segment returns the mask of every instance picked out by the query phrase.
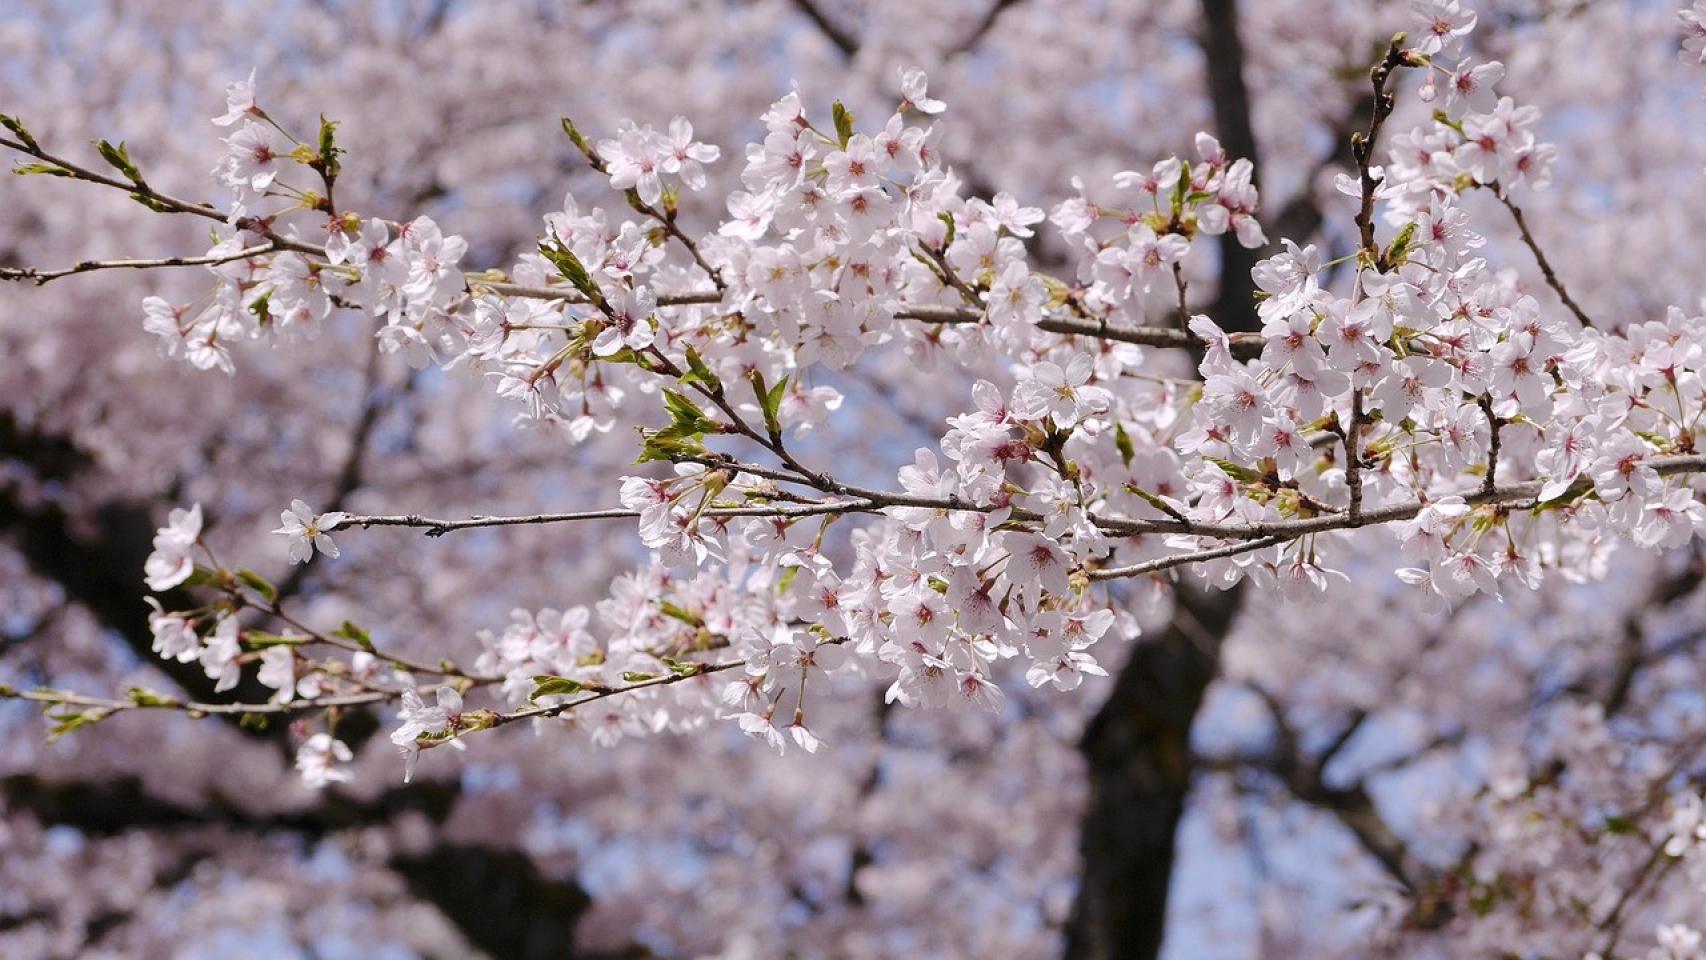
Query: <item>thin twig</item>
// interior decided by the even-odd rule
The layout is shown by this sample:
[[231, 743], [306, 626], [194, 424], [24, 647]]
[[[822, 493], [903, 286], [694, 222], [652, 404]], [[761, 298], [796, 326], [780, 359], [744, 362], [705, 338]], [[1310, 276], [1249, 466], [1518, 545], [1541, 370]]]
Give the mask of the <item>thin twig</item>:
[[1183, 331], [1188, 331], [1191, 317], [1187, 302], [1187, 284], [1184, 278], [1181, 262], [1176, 261], [1172, 266], [1172, 271], [1177, 291], [1177, 309], [1179, 329]]
[[401, 692], [379, 691], [292, 700], [279, 703], [219, 703], [183, 700], [152, 694], [132, 700], [97, 697], [50, 689], [18, 690], [0, 684], [0, 699], [14, 699], [56, 705], [83, 707], [112, 712], [142, 709], [159, 709], [174, 710], [198, 715], [265, 714], [287, 714], [319, 709], [352, 706], [382, 702], [399, 697]]
[[[647, 679], [616, 686], [589, 688], [586, 696], [559, 704], [531, 707], [505, 714], [497, 714], [491, 725], [500, 726], [527, 719], [554, 717], [591, 702], [638, 690], [670, 685], [701, 676], [744, 667], [749, 664], [745, 659], [706, 664], [682, 664], [682, 672], [672, 672]], [[834, 643], [844, 642], [840, 639], [827, 642]]]
[[1480, 399], [1480, 405], [1489, 422], [1490, 428], [1490, 443], [1485, 475], [1482, 488], [1484, 493], [1495, 491], [1497, 484], [1496, 478], [1501, 450], [1501, 430], [1503, 422], [1493, 411], [1491, 398], [1483, 393]]
[[1650, 877], [1657, 881], [1682, 859], [1666, 855], [1664, 841], [1656, 844], [1633, 878], [1623, 886], [1622, 892], [1610, 912], [1597, 926], [1608, 931], [1600, 951], [1601, 955], [1610, 957], [1618, 942], [1628, 917], [1626, 910], [1645, 886]]
[[1178, 554], [1130, 565], [1090, 571], [1088, 575], [1090, 580], [1099, 581], [1140, 576], [1163, 571], [1186, 564], [1229, 557], [1284, 543], [1290, 538], [1279, 536], [1271, 536], [1227, 545], [1204, 550]]
[[63, 277], [102, 270], [121, 269], [148, 269], [193, 266], [214, 266], [263, 255], [276, 251], [276, 245], [270, 241], [220, 256], [184, 257], [171, 257], [152, 259], [86, 260], [65, 268], [50, 270], [27, 267], [0, 267], [0, 279], [32, 282], [39, 286]]
[[[489, 274], [480, 272], [469, 272], [464, 275], [469, 288], [477, 293], [483, 290], [505, 296], [535, 299], [562, 300], [569, 303], [582, 304], [590, 303], [586, 297], [572, 286], [533, 286], [489, 279]], [[721, 303], [724, 294], [715, 290], [670, 294], [658, 294], [657, 301], [659, 306], [710, 305]]]
[[1022, 0], [994, 0], [973, 30], [948, 53], [947, 58], [950, 59], [970, 52], [977, 48], [992, 29], [1005, 11], [1011, 7], [1015, 6]]
[[1362, 514], [1363, 488], [1359, 447], [1361, 430], [1364, 418], [1362, 389], [1353, 386], [1352, 395], [1350, 421], [1344, 432], [1343, 438], [1346, 457], [1345, 477], [1350, 499], [1349, 516], [1354, 519]]
[[110, 177], [49, 153], [34, 143], [25, 143], [0, 136], [0, 145], [35, 158], [60, 169], [70, 178], [102, 185], [137, 194], [173, 211], [225, 222], [229, 219], [226, 213], [210, 205], [180, 199], [160, 192], [142, 183]]
[[814, 0], [793, 0], [794, 5], [845, 58], [850, 59], [856, 55], [860, 46], [859, 41], [849, 32], [834, 23]]
[[1545, 280], [1567, 307], [1584, 327], [1595, 327], [1594, 323], [1570, 295], [1535, 239], [1527, 223], [1522, 210], [1500, 189], [1495, 188], [1494, 192], [1500, 201], [1510, 212], [1524, 242], [1533, 254]]
[[[441, 519], [412, 514], [396, 515], [352, 516], [343, 521], [339, 528], [386, 526], [424, 528], [427, 536], [436, 537], [455, 531], [489, 527], [535, 525], [613, 519], [632, 519], [641, 516], [641, 511], [622, 508], [511, 516], [476, 515], [465, 519]], [[779, 518], [813, 516], [872, 511], [879, 506], [870, 500], [844, 500], [846, 501], [708, 508], [700, 512], [701, 516], [720, 517]]]
[[1381, 128], [1394, 109], [1395, 101], [1387, 86], [1393, 71], [1407, 62], [1402, 48], [1403, 34], [1392, 37], [1385, 55], [1371, 70], [1370, 76], [1374, 97], [1368, 131], [1354, 134], [1351, 141], [1353, 156], [1358, 168], [1361, 188], [1361, 205], [1355, 221], [1359, 229], [1362, 249], [1371, 260], [1378, 258], [1378, 249], [1375, 244], [1373, 217], [1376, 191], [1381, 183], [1373, 178], [1371, 160]]
[[[1125, 328], [1047, 315], [1036, 324], [1039, 329], [1054, 333], [1164, 348], [1201, 349], [1202, 341], [1189, 331], [1158, 328]], [[227, 215], [210, 206], [181, 200], [147, 187], [109, 177], [2, 136], [0, 144], [62, 168], [75, 179], [139, 194], [169, 210], [227, 223]], [[659, 307], [713, 305], [724, 301], [720, 274], [699, 258], [697, 247], [664, 212], [643, 203], [636, 209], [657, 220], [688, 248], [704, 271], [718, 284], [720, 289], [663, 294], [658, 297]], [[463, 278], [472, 292], [487, 291], [504, 296], [553, 300], [582, 304], [589, 302], [579, 292], [565, 286], [534, 286], [493, 279], [490, 271], [466, 271]], [[985, 322], [982, 307], [921, 306], [904, 307], [894, 315], [900, 319], [932, 324], [969, 324]], [[246, 217], [233, 224], [241, 229], [260, 230], [273, 250], [288, 250], [322, 258], [326, 256], [324, 248], [272, 234], [261, 221]], [[1259, 334], [1232, 334], [1231, 339], [1233, 355], [1246, 359], [1259, 355], [1263, 341]], [[166, 258], [154, 265], [165, 266], [196, 263], [193, 258]], [[4, 278], [30, 280], [38, 272], [25, 269], [21, 276], [0, 276]], [[317, 261], [311, 265], [325, 269], [331, 264]], [[139, 260], [132, 265], [140, 268], [150, 263]], [[257, 247], [242, 255], [256, 255]]]

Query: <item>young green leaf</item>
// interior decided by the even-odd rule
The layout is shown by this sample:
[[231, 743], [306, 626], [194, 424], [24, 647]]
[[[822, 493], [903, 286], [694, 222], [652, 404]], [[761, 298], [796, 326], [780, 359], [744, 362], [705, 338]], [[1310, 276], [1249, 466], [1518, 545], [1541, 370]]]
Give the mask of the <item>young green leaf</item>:
[[718, 376], [705, 363], [697, 351], [690, 344], [686, 349], [686, 360], [690, 371], [681, 377], [680, 381], [683, 385], [700, 384], [713, 393], [721, 393], [723, 386]]
[[139, 171], [129, 157], [125, 145], [122, 141], [116, 146], [103, 139], [95, 142], [98, 151], [104, 160], [134, 182], [141, 182], [141, 177]]
[[240, 582], [257, 592], [270, 603], [276, 603], [278, 599], [278, 590], [272, 583], [253, 571], [246, 569], [240, 569], [236, 574]]
[[54, 164], [42, 163], [23, 163], [13, 167], [13, 173], [20, 176], [37, 175], [48, 175], [62, 177], [68, 177], [72, 175], [68, 169]]
[[332, 634], [351, 641], [370, 653], [374, 648], [370, 633], [346, 619]]
[[1135, 448], [1132, 440], [1121, 424], [1115, 423], [1115, 441], [1116, 449], [1120, 454], [1124, 465], [1129, 467], [1135, 455]]
[[529, 701], [536, 701], [542, 697], [551, 696], [571, 695], [580, 692], [585, 689], [583, 684], [570, 678], [552, 675], [539, 675], [532, 678], [536, 688], [529, 694]]
[[16, 118], [8, 115], [0, 114], [0, 125], [15, 136], [29, 150], [39, 150], [39, 146], [22, 122]]
[[854, 124], [854, 116], [839, 99], [833, 104], [832, 111], [834, 125], [839, 141], [840, 148], [845, 149], [853, 134]]
[[77, 730], [94, 725], [107, 717], [112, 712], [104, 707], [86, 710], [64, 709], [49, 714], [49, 718], [55, 721], [46, 738], [50, 743]]
[[242, 634], [244, 645], [253, 650], [259, 650], [282, 646], [301, 646], [305, 639], [301, 637], [289, 637], [266, 631], [247, 629]]
[[144, 687], [138, 686], [128, 688], [126, 696], [132, 703], [140, 707], [169, 707], [177, 705], [177, 701]]
[[341, 170], [341, 165], [338, 158], [344, 151], [335, 144], [335, 131], [339, 124], [338, 121], [329, 120], [322, 114], [320, 119], [319, 144], [317, 162], [328, 180], [335, 179]]

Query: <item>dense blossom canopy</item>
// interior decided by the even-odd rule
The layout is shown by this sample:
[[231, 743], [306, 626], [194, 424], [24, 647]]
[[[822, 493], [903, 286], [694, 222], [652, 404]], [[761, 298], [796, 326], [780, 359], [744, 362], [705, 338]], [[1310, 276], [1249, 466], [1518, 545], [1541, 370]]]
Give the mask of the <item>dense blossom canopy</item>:
[[[23, 243], [4, 275], [66, 291], [85, 280], [131, 298], [136, 339], [85, 316], [53, 328], [8, 316], [7, 444], [20, 452], [5, 508], [21, 533], [12, 565], [55, 579], [50, 533], [72, 543], [108, 509], [166, 488], [172, 506], [113, 598], [31, 587], [17, 617], [35, 634], [63, 602], [129, 604], [178, 694], [84, 644], [0, 676], [0, 696], [44, 704], [60, 744], [150, 743], [165, 712], [191, 766], [249, 730], [288, 748], [298, 791], [378, 798], [327, 826], [384, 848], [369, 863], [424, 861], [442, 848], [412, 802], [448, 775], [481, 802], [456, 829], [571, 860], [591, 902], [577, 939], [677, 955], [1105, 955], [1126, 949], [1094, 833], [1115, 786], [1079, 787], [1078, 740], [1096, 778], [1120, 711], [1168, 711], [1187, 676], [1181, 730], [1139, 726], [1175, 792], [1166, 812], [1114, 807], [1114, 819], [1164, 822], [1161, 902], [1186, 789], [1224, 849], [1250, 848], [1256, 905], [1209, 902], [1203, 928], [1254, 926], [1258, 953], [1699, 957], [1706, 891], [1698, 637], [1706, 315], [1687, 251], [1706, 144], [1675, 112], [1706, 84], [1706, 4], [1670, 9], [1419, 0], [1330, 17], [1344, 36], [1305, 36], [1306, 4], [1202, 4], [1208, 33], [1233, 10], [1232, 50], [1273, 81], [1265, 128], [1231, 122], [1245, 80], [1193, 116], [1173, 39], [1196, 5], [1159, 3], [1131, 16], [1157, 102], [1096, 90], [1072, 99], [1049, 78], [1077, 44], [1101, 67], [1096, 4], [1064, 18], [1006, 0], [970, 22], [945, 61], [895, 35], [861, 44], [813, 4], [739, 5], [707, 36], [691, 12], [581, 13], [613, 78], [648, 44], [715, 78], [717, 52], [750, 26], [799, 23], [860, 67], [845, 90], [809, 57], [791, 88], [758, 74], [721, 99], [650, 74], [615, 99], [549, 124], [551, 80], [524, 72], [526, 3], [375, 28], [370, 40], [315, 34], [228, 86], [209, 149], [99, 140], [88, 162], [62, 147], [87, 132], [23, 108], [0, 117], [26, 196], [52, 176], [71, 181], [29, 210], [57, 236], [66, 219], [131, 216], [62, 209], [72, 195], [108, 194], [168, 225], [86, 231], [162, 248], [49, 268]], [[1312, 928], [1264, 849], [1264, 831], [1290, 860], [1345, 858]], [[17, 877], [67, 869], [46, 813], [0, 793], [17, 818]], [[389, 30], [446, 34], [446, 77], [388, 73]], [[331, 50], [353, 114], [276, 89]], [[337, 911], [342, 887], [298, 849], [288, 884], [304, 911]], [[433, 948], [400, 907], [372, 906], [352, 939]], [[267, 794], [279, 772], [200, 772], [183, 790]], [[1110, 116], [1157, 131], [1140, 156], [1107, 120], [1055, 131], [1049, 112]], [[492, 160], [503, 143], [562, 163], [521, 183]], [[459, 92], [455, 74], [491, 69], [513, 96], [490, 104]], [[47, 955], [89, 924], [26, 927], [17, 948]], [[445, 117], [399, 117], [379, 100], [440, 97]], [[129, 409], [98, 380], [113, 377], [172, 411]], [[100, 130], [173, 114], [156, 102], [101, 118]], [[1628, 69], [1625, 90], [1595, 91], [1574, 75]], [[113, 278], [184, 267], [145, 295]], [[983, 103], [979, 69], [1017, 93]], [[376, 718], [395, 752], [366, 748]], [[52, 753], [18, 746], [21, 771]], [[186, 249], [183, 223], [212, 236]]]

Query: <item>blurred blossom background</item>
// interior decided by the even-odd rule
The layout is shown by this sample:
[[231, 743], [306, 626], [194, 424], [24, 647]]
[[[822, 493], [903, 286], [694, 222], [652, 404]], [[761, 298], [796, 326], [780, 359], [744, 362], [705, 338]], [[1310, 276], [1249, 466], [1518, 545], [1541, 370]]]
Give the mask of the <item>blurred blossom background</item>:
[[[1087, 923], [1142, 925], [1167, 958], [1580, 955], [1598, 944], [1545, 918], [1470, 924], [1451, 885], [1430, 886], [1485, 829], [1480, 799], [1516, 759], [1565, 756], [1601, 737], [1666, 751], [1705, 730], [1695, 639], [1706, 620], [1694, 555], [1631, 559], [1601, 582], [1482, 598], [1444, 616], [1390, 575], [1389, 541], [1365, 541], [1367, 582], [1303, 609], [1255, 591], [1185, 599], [1161, 584], [1126, 588], [1125, 611], [1146, 634], [1101, 657], [1113, 674], [1068, 693], [1014, 683], [1000, 714], [888, 710], [877, 682], [840, 691], [817, 754], [776, 755], [729, 724], [602, 749], [516, 728], [461, 754], [433, 750], [406, 787], [382, 717], [351, 715], [342, 731], [356, 751], [353, 781], [311, 792], [291, 767], [301, 730], [132, 713], [50, 743], [38, 708], [0, 701], [0, 956], [11, 958], [1087, 957]], [[85, 159], [91, 139], [121, 140], [156, 188], [213, 203], [224, 86], [254, 72], [269, 113], [296, 131], [339, 120], [344, 206], [401, 220], [424, 213], [471, 242], [466, 265], [503, 267], [534, 246], [543, 216], [565, 202], [622, 206], [564, 137], [559, 117], [600, 138], [626, 117], [661, 128], [679, 114], [722, 153], [707, 191], [683, 197], [682, 221], [712, 231], [768, 105], [795, 87], [814, 116], [838, 99], [873, 120], [894, 110], [901, 68], [920, 66], [945, 102], [941, 148], [974, 193], [1050, 208], [1086, 185], [1191, 149], [1199, 129], [1257, 165], [1267, 237], [1316, 243], [1330, 259], [1355, 249], [1354, 201], [1332, 189], [1369, 110], [1367, 71], [1394, 32], [1416, 28], [1410, 3], [1393, 0], [298, 0], [243, 2], [12, 0], [0, 6], [0, 111], [24, 119], [39, 141]], [[191, 271], [108, 272], [0, 289], [0, 683], [106, 692], [137, 686], [209, 696], [197, 665], [162, 664], [151, 652], [141, 568], [169, 508], [201, 502], [213, 547], [274, 579], [313, 622], [358, 621], [389, 649], [470, 660], [512, 610], [593, 604], [648, 554], [625, 523], [475, 531], [433, 539], [395, 528], [340, 534], [341, 559], [291, 567], [274, 518], [296, 496], [322, 510], [466, 516], [607, 507], [635, 449], [621, 429], [574, 446], [552, 425], [521, 430], [487, 384], [381, 355], [369, 319], [340, 310], [314, 343], [240, 353], [236, 377], [167, 362], [141, 326], [143, 296], [192, 301], [207, 281]], [[1637, 0], [1481, 0], [1475, 50], [1506, 65], [1499, 91], [1543, 109], [1542, 138], [1558, 146], [1553, 188], [1527, 196], [1525, 212], [1571, 292], [1594, 314], [1633, 324], [1700, 300], [1698, 210], [1706, 143], [1700, 74], [1681, 62], [1675, 6]], [[805, 447], [853, 480], [885, 481], [963, 408], [974, 372], [892, 350], [872, 353], [834, 383], [846, 401]], [[0, 265], [205, 251], [207, 223], [152, 214], [120, 193], [34, 176], [0, 181]], [[1248, 273], [1258, 253], [1231, 246], [1186, 264], [1195, 298], [1228, 329], [1253, 326]], [[1491, 220], [1486, 254], [1555, 306], [1509, 223]], [[1130, 894], [1112, 921], [1074, 910], [1088, 870]], [[1706, 915], [1687, 883], [1653, 893], [1652, 916]], [[1641, 725], [1608, 719], [1603, 692], [1628, 665], [1629, 644], [1642, 654], [1617, 707]], [[1409, 77], [1390, 130], [1427, 116]], [[1591, 876], [1592, 851], [1557, 849], [1553, 866]], [[1045, 224], [1032, 248], [1045, 269], [1065, 256]], [[1629, 921], [1633, 943], [1653, 943], [1645, 912]]]

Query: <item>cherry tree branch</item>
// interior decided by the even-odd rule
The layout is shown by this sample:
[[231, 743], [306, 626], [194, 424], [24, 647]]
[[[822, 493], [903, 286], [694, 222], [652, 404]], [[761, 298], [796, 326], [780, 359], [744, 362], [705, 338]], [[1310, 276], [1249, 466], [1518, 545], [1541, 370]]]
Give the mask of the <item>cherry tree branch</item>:
[[49, 270], [26, 267], [0, 267], [0, 280], [27, 281], [40, 286], [64, 277], [94, 271], [120, 269], [151, 269], [190, 266], [213, 266], [264, 255], [278, 250], [275, 243], [270, 241], [224, 255], [195, 257], [170, 257], [151, 259], [85, 260], [65, 268]]
[[[1091, 513], [1091, 520], [1108, 532], [1124, 536], [1155, 534], [1185, 534], [1246, 542], [1092, 572], [1093, 579], [1112, 579], [1168, 569], [1181, 563], [1232, 556], [1311, 534], [1381, 525], [1412, 519], [1432, 501], [1416, 499], [1353, 513], [1337, 512], [1299, 519], [1236, 523], [1168, 519], [1130, 520]], [[747, 507], [707, 508], [706, 516], [805, 516], [831, 513], [872, 512], [898, 507], [989, 513], [1003, 507], [969, 501], [956, 495], [929, 497], [846, 484], [803, 466], [791, 471], [779, 471], [715, 456], [681, 456], [678, 461], [738, 472], [776, 481], [808, 485], [827, 493], [853, 499], [845, 501]], [[509, 517], [478, 516], [459, 521], [412, 515], [350, 517], [344, 526], [397, 526], [426, 528], [430, 537], [460, 529], [638, 517], [640, 513], [625, 508]], [[1465, 502], [1476, 505], [1490, 504], [1507, 509], [1532, 509], [1545, 481], [1538, 479], [1464, 492]], [[1690, 454], [1651, 458], [1645, 463], [1661, 476], [1706, 473], [1706, 454]], [[1026, 510], [1011, 510], [1015, 520], [1035, 520], [1041, 517]]]
[[1092, 570], [1088, 573], [1090, 580], [1099, 581], [1141, 576], [1164, 571], [1183, 565], [1235, 556], [1287, 542], [1290, 538], [1279, 536], [1269, 536], [1250, 541], [1228, 544], [1196, 551], [1175, 554], [1130, 565]]
[[1275, 728], [1277, 750], [1265, 767], [1300, 801], [1323, 808], [1334, 816], [1364, 850], [1393, 880], [1414, 896], [1428, 881], [1428, 869], [1413, 856], [1405, 842], [1382, 817], [1363, 783], [1359, 781], [1347, 787], [1331, 787], [1321, 775], [1321, 765], [1308, 763], [1303, 754], [1298, 735], [1286, 715], [1282, 704], [1265, 686], [1248, 682], [1248, 687], [1264, 705]]
[[[640, 511], [624, 508], [512, 516], [492, 516], [478, 515], [463, 519], [441, 519], [412, 514], [396, 515], [351, 516], [341, 524], [340, 528], [385, 526], [423, 528], [427, 536], [435, 538], [454, 531], [491, 527], [536, 525], [614, 519], [632, 519], [642, 516]], [[875, 511], [881, 508], [875, 501], [862, 499], [831, 502], [816, 502], [735, 507], [711, 507], [699, 512], [701, 516], [762, 518], [779, 517], [799, 517]]]
[[118, 189], [152, 202], [151, 206], [169, 211], [194, 215], [226, 223], [228, 217], [226, 213], [208, 204], [184, 200], [162, 193], [140, 180], [121, 180], [95, 171], [46, 151], [33, 138], [22, 141], [0, 136], [0, 145], [35, 158], [53, 169], [38, 172], [94, 183]]
[[[43, 283], [60, 276], [97, 269], [164, 267], [229, 262], [268, 252], [287, 250], [321, 258], [312, 265], [327, 268], [325, 248], [272, 234], [264, 221], [243, 217], [233, 224], [240, 229], [254, 230], [266, 237], [265, 243], [230, 255], [229, 259], [172, 257], [155, 260], [90, 262], [57, 272], [28, 268], [0, 268], [0, 279]], [[73, 179], [117, 189], [148, 199], [156, 209], [228, 222], [228, 216], [212, 206], [189, 202], [161, 193], [143, 183], [122, 181], [74, 164], [37, 146], [0, 136], [0, 144], [57, 166]], [[1045, 315], [1036, 325], [1047, 332], [1155, 347], [1200, 350], [1204, 342], [1186, 329], [1120, 327], [1057, 315]], [[673, 237], [678, 240], [717, 287], [713, 290], [659, 294], [659, 307], [722, 304], [726, 285], [719, 272], [702, 259], [695, 242], [682, 231], [673, 216], [633, 197], [628, 198], [637, 211], [657, 221]], [[463, 276], [471, 292], [487, 291], [504, 296], [586, 303], [588, 299], [573, 287], [524, 285], [494, 278], [491, 271], [466, 271]], [[974, 294], [967, 307], [905, 306], [895, 314], [896, 318], [932, 324], [984, 323], [985, 313]], [[1262, 343], [1259, 333], [1235, 333], [1231, 335], [1233, 355], [1246, 359], [1259, 355]], [[577, 144], [597, 170], [606, 170], [594, 147], [578, 135]]]
[[[1205, 345], [1201, 338], [1189, 331], [1167, 327], [1122, 327], [1110, 325], [1105, 319], [1097, 322], [1080, 319], [1070, 319], [1057, 314], [1045, 314], [1036, 324], [1039, 329], [1049, 332], [1147, 346], [1192, 350], [1201, 350]], [[918, 306], [903, 308], [894, 315], [898, 318], [934, 324], [984, 323], [985, 316], [982, 311], [967, 308]], [[1237, 332], [1229, 334], [1232, 353], [1243, 360], [1259, 356], [1263, 343], [1263, 337], [1257, 332]]]
[[377, 649], [370, 643], [365, 644], [337, 635], [317, 630], [285, 611], [278, 602], [233, 591], [234, 599], [257, 608], [305, 635], [310, 642], [331, 646], [352, 653], [366, 653], [401, 670], [464, 680], [480, 685], [502, 682], [503, 678], [468, 673], [446, 659], [435, 666], [417, 662], [405, 657]]
[[[376, 338], [370, 346], [366, 366], [362, 408], [350, 432], [348, 449], [337, 473], [330, 497], [324, 501], [326, 512], [341, 512], [349, 499], [363, 483], [363, 465], [374, 430], [381, 416], [395, 398], [382, 384], [381, 349]], [[278, 587], [274, 602], [281, 602], [295, 595], [304, 587], [315, 568], [314, 557], [306, 563], [294, 565]], [[407, 379], [398, 391], [398, 395], [407, 393], [414, 381]]]
[[1497, 473], [1501, 451], [1501, 436], [1503, 421], [1494, 412], [1491, 397], [1484, 394], [1480, 399], [1480, 406], [1489, 423], [1489, 447], [1482, 490], [1489, 493], [1497, 489]]
[[[502, 726], [523, 720], [555, 717], [589, 703], [635, 691], [672, 685], [698, 677], [746, 667], [748, 663], [744, 658], [707, 664], [681, 663], [680, 670], [645, 679], [607, 687], [586, 686], [587, 695], [563, 703], [526, 708], [508, 713], [496, 714], [490, 722], [491, 726]], [[837, 638], [825, 642], [837, 644], [845, 642], [845, 638]]]
[[860, 46], [858, 39], [850, 32], [835, 24], [819, 6], [816, 0], [793, 0], [793, 4], [812, 24], [845, 58], [850, 59], [856, 55]]
[[[1202, 18], [1198, 41], [1204, 55], [1207, 91], [1213, 110], [1216, 135], [1228, 156], [1248, 159], [1252, 168], [1252, 185], [1260, 188], [1263, 167], [1254, 133], [1252, 97], [1245, 79], [1245, 48], [1239, 27], [1240, 16], [1238, 0], [1201, 0]], [[1256, 288], [1251, 272], [1263, 252], [1245, 247], [1234, 230], [1228, 230], [1218, 238], [1220, 265], [1217, 292], [1213, 303], [1214, 319], [1227, 331], [1256, 331], [1260, 326], [1254, 299]], [[1182, 286], [1179, 301], [1182, 328], [1188, 323]], [[1176, 276], [1180, 273], [1180, 264], [1173, 265]]]
[[182, 712], [192, 715], [292, 714], [324, 709], [381, 703], [397, 698], [401, 694], [388, 691], [372, 691], [278, 702], [212, 702], [180, 699], [144, 691], [130, 700], [85, 695], [69, 691], [46, 689], [21, 690], [0, 683], [0, 698], [36, 702], [51, 706], [68, 706], [89, 708], [108, 714], [134, 710], [166, 710]]
[[1358, 169], [1361, 192], [1361, 203], [1355, 221], [1359, 229], [1363, 254], [1372, 260], [1380, 256], [1375, 241], [1373, 217], [1376, 193], [1381, 182], [1373, 178], [1371, 161], [1381, 128], [1395, 108], [1395, 97], [1386, 87], [1394, 70], [1408, 63], [1402, 47], [1404, 36], [1400, 34], [1393, 37], [1384, 56], [1369, 73], [1374, 95], [1368, 131], [1353, 134], [1351, 142], [1354, 159]]
[[[490, 279], [490, 272], [469, 272], [464, 275], [471, 290], [476, 293], [487, 291], [505, 296], [533, 299], [559, 300], [576, 304], [590, 304], [585, 296], [569, 285], [539, 287]], [[659, 306], [719, 305], [724, 299], [722, 292], [711, 290], [685, 293], [660, 293], [656, 299]]]
[[1636, 872], [1623, 886], [1620, 895], [1610, 911], [1596, 926], [1606, 934], [1599, 953], [1608, 957], [1613, 955], [1629, 917], [1628, 909], [1647, 888], [1649, 879], [1656, 886], [1666, 874], [1683, 860], [1679, 857], [1670, 857], [1665, 851], [1667, 840], [1663, 838], [1654, 843], [1648, 855]]
[[1354, 518], [1360, 517], [1363, 509], [1363, 488], [1359, 448], [1361, 428], [1364, 421], [1363, 396], [1361, 388], [1352, 388], [1350, 420], [1344, 431], [1343, 438], [1346, 458], [1345, 479], [1349, 494], [1349, 517]]
[[1523, 241], [1532, 253], [1545, 280], [1558, 296], [1562, 302], [1576, 317], [1584, 327], [1595, 327], [1594, 323], [1567, 291], [1553, 267], [1544, 254], [1528, 225], [1522, 209], [1512, 201], [1506, 193], [1495, 185], [1494, 193], [1511, 214]]
[[949, 59], [971, 52], [977, 48], [1007, 10], [1024, 0], [993, 0], [971, 32], [946, 54]]

